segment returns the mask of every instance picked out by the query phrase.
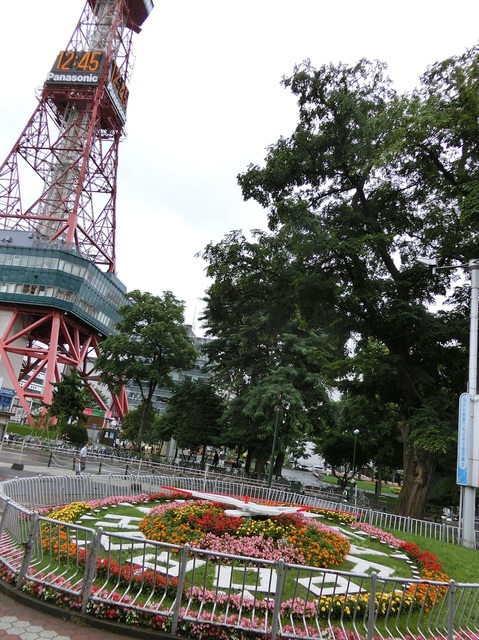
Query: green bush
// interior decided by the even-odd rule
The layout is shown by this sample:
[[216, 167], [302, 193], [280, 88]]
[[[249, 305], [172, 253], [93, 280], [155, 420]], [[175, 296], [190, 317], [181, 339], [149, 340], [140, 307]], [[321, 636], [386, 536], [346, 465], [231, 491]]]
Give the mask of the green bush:
[[441, 507], [449, 507], [452, 505], [457, 505], [459, 502], [459, 488], [453, 476], [446, 476], [439, 479], [434, 487], [432, 496], [429, 501]]
[[88, 435], [87, 428], [83, 425], [73, 424], [71, 425], [66, 425], [63, 430], [61, 435], [62, 439], [69, 441], [72, 444], [76, 444], [83, 445], [88, 439]]
[[6, 432], [12, 434], [16, 434], [24, 436], [35, 435], [39, 434], [35, 433], [29, 425], [21, 425], [14, 423], [9, 423]]

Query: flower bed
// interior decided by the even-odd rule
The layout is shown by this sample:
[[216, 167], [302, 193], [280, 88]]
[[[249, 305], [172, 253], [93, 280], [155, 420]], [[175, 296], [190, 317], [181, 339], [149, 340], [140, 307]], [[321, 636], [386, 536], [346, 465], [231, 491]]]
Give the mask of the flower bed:
[[[449, 582], [449, 576], [442, 571], [442, 566], [437, 557], [430, 552], [425, 551], [415, 544], [397, 539], [392, 535], [377, 528], [360, 522], [356, 522], [355, 527], [368, 533], [378, 539], [403, 552], [408, 558], [414, 562], [420, 571], [421, 578], [430, 582]], [[426, 612], [436, 602], [444, 596], [447, 590], [444, 586], [430, 584], [423, 582], [409, 585], [407, 589], [412, 598], [412, 605], [420, 606], [424, 605]]]
[[221, 505], [200, 500], [187, 503], [175, 502], [158, 506], [145, 515], [139, 526], [140, 531], [149, 539], [182, 545], [188, 543], [198, 549], [203, 549], [275, 561], [281, 558], [288, 562], [324, 568], [341, 565], [350, 548], [350, 544], [347, 538], [325, 525], [301, 514], [285, 514], [275, 517], [245, 519], [226, 515], [225, 508]]
[[[271, 560], [283, 559], [287, 562], [327, 568], [340, 565], [349, 550], [350, 544], [346, 537], [301, 513], [245, 520], [226, 515], [222, 505], [197, 500], [185, 501], [183, 496], [171, 496], [171, 501], [152, 508], [139, 527], [147, 538], [181, 545], [187, 543], [196, 548]], [[446, 588], [441, 585], [431, 586], [430, 581], [449, 581], [436, 557], [413, 544], [399, 540], [389, 533], [354, 520], [354, 515], [322, 510], [320, 514], [342, 525], [347, 521], [354, 527], [403, 552], [415, 562], [425, 582], [411, 584], [406, 590], [380, 594], [375, 600], [375, 612], [377, 617], [408, 612], [422, 607], [426, 610], [444, 595]], [[274, 601], [269, 598], [244, 600], [240, 595], [224, 594], [201, 587], [191, 586], [183, 589], [183, 597], [189, 600], [189, 615], [192, 616], [191, 604], [198, 604], [198, 623], [182, 622], [180, 629], [192, 638], [231, 638], [231, 630], [216, 626], [233, 624], [240, 612], [249, 609], [258, 615], [250, 621], [251, 631], [238, 632], [237, 638], [256, 638], [264, 625], [264, 616], [271, 613]], [[346, 595], [321, 596], [307, 602], [298, 597], [282, 602], [280, 612], [285, 618], [302, 620], [305, 624], [303, 634], [315, 637], [314, 619], [337, 620], [357, 619], [368, 613], [369, 593]], [[170, 631], [171, 619], [142, 610], [142, 605], [128, 608], [129, 595], [94, 587], [92, 592], [106, 601], [91, 601], [87, 609], [96, 616], [165, 631]], [[178, 584], [176, 577], [164, 576], [145, 568], [138, 574], [138, 570], [101, 557], [97, 559], [96, 577], [110, 576], [120, 586], [131, 589], [135, 582], [147, 584], [153, 593], [169, 593], [170, 598], [174, 598]], [[134, 499], [127, 497], [71, 504], [50, 511], [47, 517], [73, 525], [84, 514], [123, 502], [144, 503], [152, 499], [165, 500], [164, 497], [142, 495]], [[24, 587], [30, 594], [75, 609], [79, 609], [79, 602], [74, 597], [37, 583], [26, 581]], [[59, 558], [72, 554], [74, 543], [65, 536], [63, 546], [56, 541], [47, 551]], [[230, 612], [227, 619], [220, 613], [213, 615], [202, 610], [209, 603]], [[349, 638], [349, 632], [336, 630], [322, 637]], [[76, 548], [76, 562], [85, 562], [86, 550]], [[46, 529], [41, 543], [45, 549], [52, 540]], [[11, 581], [15, 578], [4, 570], [1, 578]], [[68, 587], [68, 582], [59, 576], [58, 583]], [[50, 574], [49, 581], [56, 584], [55, 577]]]

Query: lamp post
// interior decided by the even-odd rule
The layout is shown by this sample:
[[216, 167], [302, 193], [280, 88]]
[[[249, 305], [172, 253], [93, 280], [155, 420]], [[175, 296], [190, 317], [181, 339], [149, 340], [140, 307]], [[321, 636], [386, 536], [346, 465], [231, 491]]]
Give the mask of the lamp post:
[[267, 486], [271, 488], [272, 482], [274, 459], [276, 448], [278, 435], [279, 419], [280, 415], [284, 411], [280, 400], [274, 407], [275, 415], [275, 424], [273, 442], [270, 462], [267, 481]]
[[[479, 260], [471, 260], [468, 265], [471, 275], [470, 308], [469, 366], [468, 383], [468, 403], [469, 407], [467, 419], [468, 426], [466, 436], [469, 471], [465, 486], [461, 486], [461, 495], [459, 521], [461, 545], [475, 550], [476, 544], [475, 524], [476, 498], [476, 490], [479, 485], [479, 440], [477, 414], [475, 407], [478, 399], [477, 392], [478, 325], [478, 296], [479, 274]], [[459, 471], [461, 462], [459, 458], [460, 446], [459, 441], [458, 456], [458, 484], [460, 479]]]
[[[357, 505], [357, 483], [354, 482], [355, 469], [356, 453], [357, 442], [357, 438], [360, 432], [357, 428], [353, 432], [354, 438], [354, 442], [352, 462], [352, 470], [351, 483], [354, 489], [354, 504]], [[349, 498], [350, 496], [347, 490], [347, 484], [346, 487], [346, 491]]]
[[437, 267], [435, 260], [420, 258], [419, 261], [433, 267], [433, 273], [440, 269], [447, 269], [464, 268], [469, 270], [471, 275], [470, 296], [470, 323], [468, 384], [467, 393], [462, 394], [459, 401], [458, 438], [457, 473], [457, 484], [461, 487], [459, 521], [459, 538], [462, 546], [475, 549], [476, 545], [475, 520], [476, 506], [476, 491], [479, 486], [479, 429], [478, 412], [474, 409], [479, 399], [477, 394], [478, 320], [479, 259], [474, 259], [465, 264]]
[[355, 472], [356, 449], [357, 445], [357, 438], [360, 432], [357, 428], [353, 431], [354, 439], [353, 455], [352, 462], [352, 479], [354, 478]]

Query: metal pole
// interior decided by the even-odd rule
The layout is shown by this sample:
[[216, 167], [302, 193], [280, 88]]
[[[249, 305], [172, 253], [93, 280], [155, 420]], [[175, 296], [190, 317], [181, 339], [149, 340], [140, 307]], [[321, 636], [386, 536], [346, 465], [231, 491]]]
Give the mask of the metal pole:
[[271, 627], [269, 636], [270, 640], [276, 640], [278, 635], [280, 619], [281, 617], [281, 605], [283, 596], [286, 573], [285, 562], [282, 558], [277, 561], [277, 580], [275, 592], [273, 611], [271, 617]]
[[[353, 431], [354, 439], [353, 457], [352, 464], [352, 476], [351, 478], [354, 483], [355, 468], [356, 452], [357, 441], [357, 437], [359, 433], [359, 432], [358, 428]], [[354, 496], [354, 503], [356, 506], [357, 500], [357, 487], [355, 487]]]
[[352, 479], [354, 478], [355, 472], [355, 463], [356, 455], [357, 437], [359, 433], [359, 429], [358, 431], [357, 429], [353, 431], [354, 439], [353, 457], [352, 462]]
[[21, 460], [23, 455], [25, 442], [25, 438], [22, 439], [21, 447], [18, 460], [18, 463], [21, 463]]
[[462, 521], [462, 545], [469, 548], [475, 549], [476, 544], [475, 527], [475, 512], [476, 488], [478, 484], [479, 460], [479, 435], [477, 431], [475, 406], [477, 399], [477, 368], [478, 346], [478, 301], [479, 267], [478, 261], [474, 260], [469, 262], [471, 277], [470, 312], [469, 370], [468, 389], [470, 400], [470, 421], [469, 458], [471, 466], [471, 486], [462, 486], [462, 513], [460, 517]]

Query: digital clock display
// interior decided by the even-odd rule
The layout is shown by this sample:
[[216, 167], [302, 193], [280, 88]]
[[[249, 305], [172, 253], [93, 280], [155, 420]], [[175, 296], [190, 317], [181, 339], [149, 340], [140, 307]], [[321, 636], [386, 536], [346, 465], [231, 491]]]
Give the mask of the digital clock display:
[[94, 86], [98, 84], [100, 79], [105, 53], [101, 51], [78, 51], [68, 50], [60, 52], [51, 71], [48, 73], [46, 81], [49, 84], [78, 84], [90, 86]]
[[123, 124], [126, 122], [126, 112], [129, 94], [129, 90], [118, 66], [113, 62], [111, 66], [106, 88], [108, 94], [118, 116]]

